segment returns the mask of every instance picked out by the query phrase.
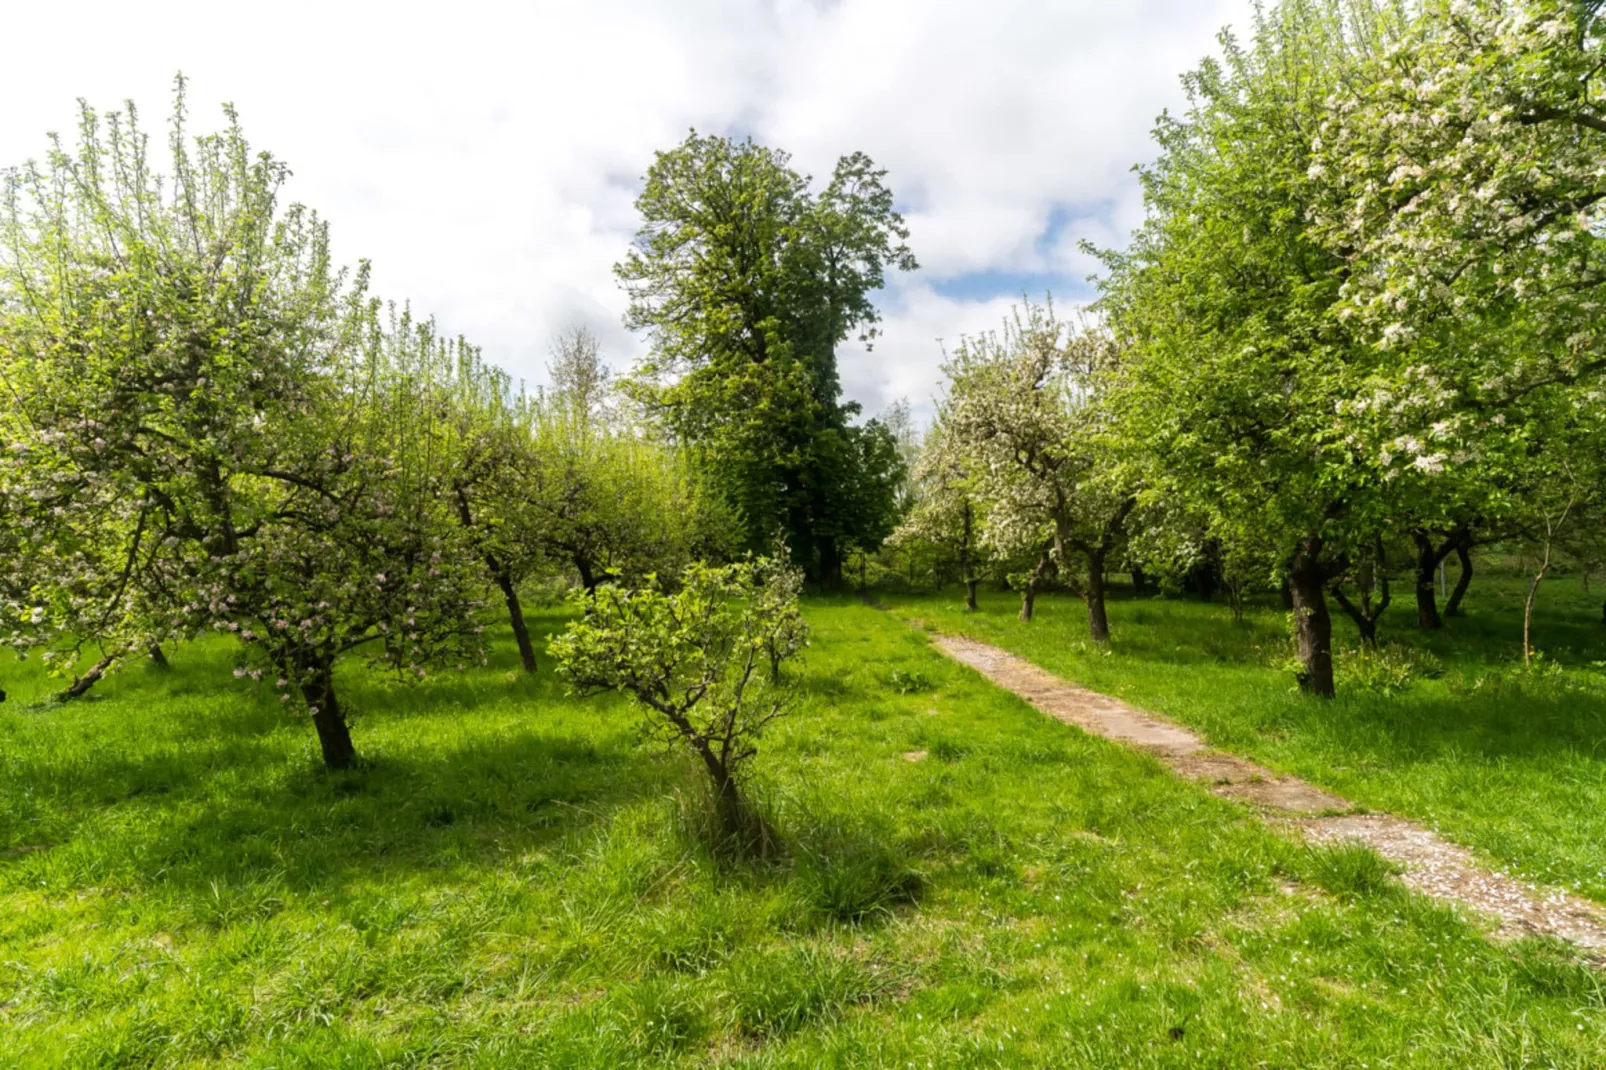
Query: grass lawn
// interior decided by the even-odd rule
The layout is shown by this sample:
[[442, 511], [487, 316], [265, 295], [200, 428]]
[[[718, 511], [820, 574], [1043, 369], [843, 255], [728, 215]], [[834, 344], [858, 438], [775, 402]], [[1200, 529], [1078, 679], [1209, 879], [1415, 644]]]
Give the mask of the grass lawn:
[[1576, 579], [1546, 581], [1536, 606], [1535, 641], [1544, 656], [1535, 671], [1521, 665], [1521, 605], [1526, 585], [1516, 575], [1489, 575], [1486, 568], [1470, 589], [1464, 618], [1451, 619], [1444, 631], [1419, 633], [1408, 586], [1383, 619], [1380, 632], [1384, 658], [1357, 658], [1357, 631], [1334, 606], [1339, 698], [1330, 704], [1301, 697], [1285, 664], [1293, 652], [1287, 615], [1276, 606], [1250, 607], [1237, 625], [1225, 604], [1175, 598], [1118, 599], [1110, 605], [1112, 648], [1102, 651], [1087, 640], [1085, 606], [1072, 595], [1039, 598], [1035, 621], [1017, 621], [1018, 598], [1006, 592], [987, 592], [976, 615], [963, 613], [961, 591], [925, 596], [881, 596], [900, 616], [998, 645], [1076, 682], [1175, 718], [1218, 745], [1329, 788], [1365, 806], [1419, 819], [1512, 871], [1606, 901], [1606, 627], [1601, 624], [1601, 588], [1585, 591]]
[[[638, 715], [621, 701], [570, 699], [548, 673], [521, 680], [507, 636], [491, 668], [403, 689], [354, 668], [341, 680], [366, 769], [337, 775], [319, 769], [311, 726], [230, 676], [231, 652], [220, 643], [174, 649], [169, 673], [138, 665], [71, 707], [29, 707], [42, 683], [8, 660], [0, 719], [0, 1065], [9, 1066], [990, 1066], [1599, 1066], [1606, 1047], [1606, 997], [1600, 978], [1545, 941], [1498, 946], [1447, 910], [1402, 892], [1373, 854], [1297, 847], [1242, 809], [1177, 780], [1150, 759], [1052, 721], [940, 656], [894, 614], [824, 599], [807, 607], [816, 638], [799, 673], [803, 704], [766, 739], [758, 788], [788, 850], [783, 861], [725, 867], [698, 845], [699, 786], [691, 770], [641, 742]], [[1217, 738], [1310, 774], [1329, 761], [1333, 786], [1404, 811], [1427, 806], [1458, 833], [1600, 884], [1601, 770], [1584, 739], [1600, 737], [1601, 697], [1501, 676], [1496, 691], [1436, 681], [1391, 700], [1345, 700], [1320, 712], [1284, 694], [1283, 678], [1243, 660], [1279, 633], [1268, 614], [1235, 631], [1218, 608], [1154, 602], [1115, 606], [1117, 654], [1079, 652], [1066, 637], [1071, 603], [1047, 599], [1036, 627], [1015, 628], [1000, 595], [963, 623], [940, 598], [902, 601], [902, 611], [1014, 645], [1056, 669], [1193, 721]], [[533, 622], [549, 633], [563, 618], [548, 612]], [[1510, 785], [1510, 803], [1477, 797]]]

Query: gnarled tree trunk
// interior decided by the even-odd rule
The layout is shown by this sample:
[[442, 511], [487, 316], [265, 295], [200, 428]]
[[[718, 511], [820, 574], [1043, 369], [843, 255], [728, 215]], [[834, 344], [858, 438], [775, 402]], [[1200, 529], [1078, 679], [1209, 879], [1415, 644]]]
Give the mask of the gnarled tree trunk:
[[1449, 547], [1441, 549], [1435, 547], [1430, 536], [1423, 532], [1413, 532], [1417, 553], [1415, 580], [1415, 595], [1418, 614], [1418, 627], [1426, 631], [1444, 627], [1437, 606], [1436, 573], [1440, 564], [1448, 553]]
[[116, 654], [109, 654], [104, 656], [84, 673], [74, 679], [70, 685], [57, 695], [57, 701], [65, 702], [82, 696], [101, 680], [106, 672], [116, 661]]
[[1022, 601], [1019, 613], [1019, 620], [1026, 623], [1033, 619], [1034, 613], [1037, 579], [1035, 575], [1027, 579], [1022, 589]]
[[1297, 680], [1302, 691], [1324, 698], [1332, 698], [1335, 693], [1332, 653], [1332, 625], [1325, 597], [1326, 572], [1320, 559], [1322, 540], [1313, 536], [1306, 539], [1295, 556], [1289, 579], [1294, 609], [1297, 654], [1302, 667]]
[[160, 669], [166, 669], [170, 668], [170, 663], [159, 643], [151, 643], [148, 649], [149, 658], [156, 667]]
[[1098, 643], [1109, 643], [1110, 635], [1106, 604], [1106, 593], [1104, 569], [1105, 557], [1104, 552], [1094, 551], [1088, 554], [1088, 569], [1084, 598], [1087, 608], [1091, 638]]

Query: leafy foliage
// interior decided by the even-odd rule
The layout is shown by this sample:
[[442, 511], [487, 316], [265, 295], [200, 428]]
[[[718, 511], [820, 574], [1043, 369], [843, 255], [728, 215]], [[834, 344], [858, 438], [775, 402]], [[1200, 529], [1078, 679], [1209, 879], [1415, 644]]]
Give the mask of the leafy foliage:
[[807, 178], [790, 169], [787, 154], [754, 143], [692, 134], [678, 148], [657, 154], [637, 203], [643, 221], [633, 247], [615, 270], [630, 299], [627, 326], [647, 331], [653, 349], [626, 386], [683, 441], [693, 444], [705, 468], [745, 522], [747, 548], [760, 550], [780, 527], [812, 576], [837, 582], [848, 546], [875, 546], [891, 531], [902, 468], [893, 436], [876, 420], [855, 427], [856, 404], [843, 404], [834, 347], [855, 332], [867, 344], [874, 338], [879, 315], [871, 299], [889, 269], [911, 270], [917, 266], [905, 243], [908, 234], [880, 172], [862, 153], [841, 158], [827, 187], [815, 195]]
[[586, 613], [549, 647], [563, 675], [581, 693], [615, 690], [627, 694], [648, 713], [650, 730], [689, 749], [710, 775], [723, 833], [744, 850], [762, 846], [763, 828], [742, 797], [739, 784], [764, 728], [788, 709], [788, 694], [780, 685], [779, 665], [803, 648], [807, 635], [797, 603], [798, 578], [791, 568], [768, 558], [718, 567], [696, 563], [688, 568], [677, 591], [667, 591], [653, 579], [637, 590], [610, 584], [582, 597]]

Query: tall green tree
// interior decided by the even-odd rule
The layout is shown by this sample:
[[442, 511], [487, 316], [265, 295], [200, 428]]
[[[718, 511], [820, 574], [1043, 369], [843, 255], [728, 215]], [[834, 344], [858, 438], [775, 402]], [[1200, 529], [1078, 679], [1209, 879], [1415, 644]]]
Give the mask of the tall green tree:
[[912, 270], [917, 266], [883, 172], [861, 153], [841, 158], [824, 190], [813, 192], [809, 178], [790, 168], [788, 154], [754, 142], [692, 134], [677, 148], [657, 154], [636, 204], [643, 221], [632, 248], [614, 270], [630, 299], [626, 325], [647, 332], [652, 349], [628, 383], [629, 390], [688, 444], [745, 522], [746, 542], [756, 551], [781, 528], [811, 578], [836, 584], [848, 546], [877, 544], [895, 524], [894, 503], [903, 470], [891, 435], [876, 420], [857, 427], [858, 405], [843, 402], [835, 348], [852, 334], [871, 344], [879, 317], [872, 300], [889, 270]]

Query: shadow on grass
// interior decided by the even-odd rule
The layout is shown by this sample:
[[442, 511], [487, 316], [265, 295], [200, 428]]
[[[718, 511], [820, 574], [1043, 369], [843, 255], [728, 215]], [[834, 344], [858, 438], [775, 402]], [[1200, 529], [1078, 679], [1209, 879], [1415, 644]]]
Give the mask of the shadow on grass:
[[[587, 829], [643, 796], [662, 790], [663, 768], [633, 743], [633, 716], [606, 699], [579, 701], [566, 695], [547, 664], [531, 679], [494, 643], [500, 665], [404, 687], [349, 664], [338, 678], [362, 764], [348, 771], [328, 771], [318, 762], [315, 736], [305, 715], [277, 702], [271, 686], [243, 684], [232, 677], [234, 650], [215, 640], [174, 649], [172, 670], [158, 673], [135, 665], [109, 683], [105, 700], [93, 706], [70, 704], [0, 722], [0, 740], [14, 734], [28, 746], [13, 748], [0, 772], [0, 844], [26, 844], [28, 851], [0, 856], [0, 884], [16, 887], [160, 886], [180, 895], [271, 880], [302, 890], [330, 890], [383, 873], [492, 865]], [[542, 640], [562, 622], [541, 619]]]

